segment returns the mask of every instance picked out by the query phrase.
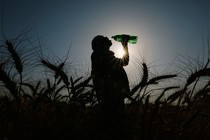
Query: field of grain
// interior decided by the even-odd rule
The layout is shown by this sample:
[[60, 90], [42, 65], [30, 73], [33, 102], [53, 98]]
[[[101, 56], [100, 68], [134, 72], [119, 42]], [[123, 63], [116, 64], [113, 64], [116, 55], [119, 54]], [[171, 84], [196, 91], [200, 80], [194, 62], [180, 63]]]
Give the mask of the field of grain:
[[[0, 139], [7, 140], [44, 140], [48, 139], [55, 140], [62, 140], [66, 139], [77, 140], [84, 140], [89, 139], [93, 140], [116, 139], [115, 133], [118, 139], [135, 140], [160, 140], [164, 139], [177, 140], [195, 140], [199, 139], [206, 140], [210, 139], [210, 97], [209, 93], [210, 89], [210, 75], [209, 60], [205, 62], [190, 60], [186, 60], [184, 64], [196, 62], [197, 65], [193, 65], [194, 69], [191, 67], [182, 67], [188, 74], [183, 80], [181, 85], [170, 84], [159, 88], [151, 88], [160, 83], [168, 82], [168, 80], [182, 77], [179, 73], [172, 73], [153, 76], [150, 76], [150, 70], [147, 64], [143, 62], [139, 64], [142, 72], [139, 78], [139, 82], [131, 87], [130, 93], [125, 101], [125, 118], [120, 128], [115, 128], [108, 130], [101, 129], [100, 122], [98, 118], [100, 110], [98, 102], [91, 79], [90, 75], [78, 76], [72, 75], [68, 70], [71, 65], [64, 59], [51, 58], [43, 54], [42, 49], [37, 40], [30, 40], [25, 34], [27, 33], [23, 33], [15, 39], [5, 39], [1, 41], [0, 52]], [[156, 98], [151, 100], [151, 95], [157, 94]], [[45, 76], [39, 76], [40, 73]], [[37, 70], [33, 69], [40, 68]]]

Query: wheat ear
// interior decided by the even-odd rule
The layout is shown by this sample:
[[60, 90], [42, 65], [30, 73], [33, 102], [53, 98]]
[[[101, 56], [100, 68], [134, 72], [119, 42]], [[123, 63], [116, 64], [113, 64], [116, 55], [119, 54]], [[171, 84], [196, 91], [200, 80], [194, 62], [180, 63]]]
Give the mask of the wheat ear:
[[188, 86], [194, 82], [194, 80], [195, 82], [197, 78], [204, 76], [210, 76], [210, 68], [206, 68], [202, 69], [193, 73], [188, 77], [187, 81], [186, 86]]
[[48, 61], [42, 60], [41, 61], [42, 64], [55, 72], [55, 76], [58, 77], [56, 76], [60, 76], [65, 84], [68, 86], [70, 84], [67, 74], [62, 70], [63, 64], [62, 64], [59, 66], [54, 65]]
[[143, 75], [141, 80], [140, 83], [133, 88], [130, 93], [131, 97], [139, 88], [141, 90], [145, 85], [146, 87], [146, 85], [148, 78], [148, 68], [146, 64], [147, 63], [142, 63], [143, 69]]
[[7, 40], [6, 41], [6, 47], [12, 58], [14, 63], [15, 67], [20, 75], [22, 74], [23, 68], [23, 64], [22, 64], [20, 56], [15, 49], [13, 44], [11, 44], [13, 43]]

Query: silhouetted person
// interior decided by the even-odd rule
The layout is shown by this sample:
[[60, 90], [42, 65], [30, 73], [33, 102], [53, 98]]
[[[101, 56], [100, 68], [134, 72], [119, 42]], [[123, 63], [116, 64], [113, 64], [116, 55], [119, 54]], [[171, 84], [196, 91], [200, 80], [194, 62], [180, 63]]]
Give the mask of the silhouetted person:
[[93, 82], [99, 102], [100, 107], [101, 125], [106, 129], [119, 129], [119, 127], [121, 127], [124, 116], [124, 100], [127, 94], [129, 94], [129, 83], [126, 72], [125, 71], [123, 67], [124, 66], [128, 65], [129, 61], [129, 56], [127, 44], [128, 40], [128, 38], [124, 38], [124, 40], [122, 43], [125, 53], [123, 57], [121, 58], [116, 58], [110, 48], [112, 44], [111, 40], [110, 40], [106, 37], [99, 35], [92, 40], [92, 46], [93, 52], [91, 56], [92, 66], [92, 70], [91, 75], [92, 73]]

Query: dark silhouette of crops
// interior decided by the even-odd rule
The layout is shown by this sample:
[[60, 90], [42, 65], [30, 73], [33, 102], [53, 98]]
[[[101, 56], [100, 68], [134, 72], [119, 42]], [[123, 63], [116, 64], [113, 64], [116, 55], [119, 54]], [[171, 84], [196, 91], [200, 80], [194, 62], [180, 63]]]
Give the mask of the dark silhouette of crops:
[[[108, 131], [101, 131], [98, 126], [99, 122], [98, 116], [99, 112], [98, 102], [90, 76], [86, 75], [83, 77], [76, 77], [67, 71], [67, 67], [66, 60], [51, 60], [46, 58], [41, 51], [36, 51], [36, 58], [33, 54], [23, 50], [33, 45], [37, 41], [31, 41], [23, 36], [13, 40], [6, 39], [1, 42], [0, 51], [0, 87], [1, 91], [0, 102], [0, 139], [17, 140], [15, 139], [40, 140], [50, 139], [61, 140], [67, 139], [78, 140], [90, 139], [95, 140], [114, 139], [114, 136], [110, 135]], [[183, 139], [201, 139], [206, 140], [210, 138], [210, 97], [209, 93], [210, 89], [210, 69], [208, 66], [209, 61], [188, 75], [181, 85], [176, 85], [168, 80], [179, 78], [179, 73], [168, 73], [151, 77], [149, 68], [146, 63], [139, 63], [142, 69], [142, 73], [139, 77], [139, 83], [131, 87], [131, 91], [127, 98], [125, 113], [126, 118], [121, 126], [124, 127], [121, 132], [121, 139], [134, 140], [141, 139], [150, 140], [168, 139], [172, 140]], [[29, 72], [35, 67], [39, 67], [46, 74], [34, 81], [31, 76], [37, 75]], [[165, 82], [167, 85], [159, 87], [157, 85]], [[117, 129], [109, 131], [118, 131]], [[201, 81], [201, 85], [197, 84]]]

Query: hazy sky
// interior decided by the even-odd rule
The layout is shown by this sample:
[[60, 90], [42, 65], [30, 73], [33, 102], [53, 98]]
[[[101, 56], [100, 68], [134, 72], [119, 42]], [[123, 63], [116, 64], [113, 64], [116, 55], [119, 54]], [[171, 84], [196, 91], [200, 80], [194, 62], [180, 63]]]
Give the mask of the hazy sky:
[[[5, 35], [9, 38], [14, 37], [22, 30], [26, 27], [31, 26], [35, 29], [41, 38], [41, 40], [47, 47], [51, 48], [61, 57], [65, 54], [69, 46], [71, 45], [71, 57], [87, 70], [90, 70], [91, 41], [93, 37], [99, 34], [109, 37], [116, 34], [125, 33], [139, 36], [138, 37], [138, 43], [134, 45], [130, 45], [129, 50], [131, 58], [130, 65], [126, 69], [129, 76], [136, 67], [136, 59], [143, 62], [143, 57], [148, 63], [152, 62], [152, 65], [167, 64], [171, 62], [178, 53], [187, 56], [196, 57], [202, 54], [203, 45], [202, 44], [202, 34], [205, 40], [210, 32], [210, 0], [56, 0], [0, 0], [1, 16], [3, 15], [3, 27]], [[112, 50], [116, 51], [118, 47], [121, 47], [121, 44], [113, 41], [113, 45]], [[206, 56], [208, 53], [206, 48], [206, 50]]]

